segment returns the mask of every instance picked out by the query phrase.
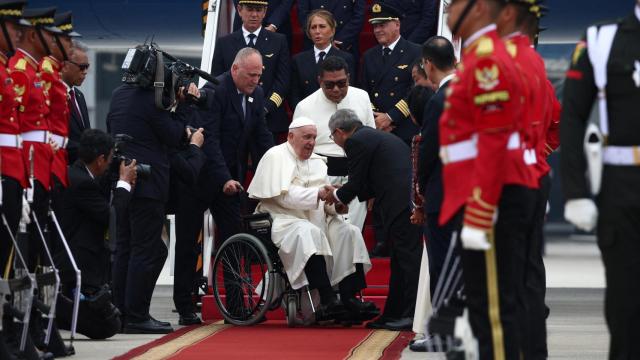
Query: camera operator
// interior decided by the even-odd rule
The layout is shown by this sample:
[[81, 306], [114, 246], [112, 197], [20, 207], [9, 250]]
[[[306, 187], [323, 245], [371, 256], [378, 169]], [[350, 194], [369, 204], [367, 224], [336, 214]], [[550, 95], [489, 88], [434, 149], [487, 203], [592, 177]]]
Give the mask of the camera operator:
[[[125, 320], [123, 331], [127, 333], [168, 333], [174, 331], [169, 323], [156, 320], [148, 313], [155, 284], [168, 254], [167, 248], [160, 237], [165, 217], [165, 206], [169, 193], [169, 149], [178, 147], [186, 133], [182, 120], [190, 110], [186, 99], [200, 99], [200, 94], [195, 84], [189, 83], [186, 98], [182, 88], [178, 89], [178, 104], [170, 104], [171, 111], [161, 109], [156, 103], [157, 89], [152, 84], [160, 84], [164, 78], [155, 67], [163, 56], [152, 46], [143, 45], [131, 50], [145, 59], [139, 62], [132, 56], [136, 64], [144, 64], [141, 73], [138, 68], [129, 67], [123, 78], [125, 83], [113, 92], [107, 120], [107, 126], [111, 134], [125, 134], [133, 138], [122, 151], [123, 156], [137, 159], [139, 163], [149, 164], [151, 168], [147, 178], [139, 179], [126, 213], [116, 215], [120, 219], [129, 220], [118, 223], [113, 270], [113, 287], [115, 304], [123, 313]], [[176, 93], [168, 85], [162, 93], [163, 100], [174, 97]], [[132, 64], [127, 55], [123, 68]], [[165, 71], [160, 62], [159, 70]]]
[[[68, 167], [69, 186], [64, 193], [64, 200], [61, 204], [60, 220], [63, 231], [82, 275], [82, 283], [81, 292], [86, 301], [82, 301], [78, 326], [78, 332], [92, 338], [106, 338], [114, 335], [120, 328], [119, 313], [111, 303], [107, 285], [109, 278], [109, 262], [110, 252], [105, 240], [105, 234], [109, 224], [110, 214], [109, 194], [105, 193], [101, 179], [109, 168], [113, 156], [114, 140], [102, 130], [89, 129], [84, 131], [79, 141], [78, 160]], [[60, 252], [54, 257], [60, 271], [62, 296], [58, 300], [57, 313], [58, 325], [65, 330], [70, 328], [73, 292], [75, 287], [75, 273], [66, 255]], [[119, 167], [119, 179], [113, 194], [112, 204], [117, 209], [126, 208], [131, 198], [131, 190], [135, 185], [137, 176], [136, 160], [127, 165], [121, 160]]]

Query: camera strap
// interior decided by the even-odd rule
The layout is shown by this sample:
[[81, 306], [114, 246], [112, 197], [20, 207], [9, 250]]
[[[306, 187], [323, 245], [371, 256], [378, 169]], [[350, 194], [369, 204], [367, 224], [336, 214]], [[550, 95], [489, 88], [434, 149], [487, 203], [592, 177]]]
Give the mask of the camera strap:
[[[169, 91], [169, 97], [170, 101], [169, 106], [165, 108], [163, 105], [163, 92], [165, 87], [165, 83], [163, 54], [161, 50], [156, 50], [156, 71], [154, 84], [155, 92], [155, 103], [157, 108], [163, 110], [170, 110], [174, 106], [175, 100], [175, 95], [173, 91]], [[173, 75], [172, 80], [173, 82]]]

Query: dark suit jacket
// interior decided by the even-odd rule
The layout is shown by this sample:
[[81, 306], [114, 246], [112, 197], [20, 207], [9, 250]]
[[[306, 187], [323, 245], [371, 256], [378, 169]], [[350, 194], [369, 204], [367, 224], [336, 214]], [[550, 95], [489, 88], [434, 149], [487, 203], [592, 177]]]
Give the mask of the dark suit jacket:
[[430, 99], [425, 108], [422, 125], [422, 140], [420, 144], [419, 153], [418, 180], [425, 199], [424, 207], [425, 213], [439, 213], [443, 198], [442, 167], [442, 163], [439, 156], [439, 120], [443, 111], [444, 103], [446, 97], [445, 93], [451, 81], [447, 81]]
[[142, 179], [138, 177], [133, 197], [149, 198], [163, 202], [168, 201], [169, 181], [169, 149], [178, 147], [185, 134], [183, 122], [177, 120], [184, 112], [188, 111], [188, 107], [179, 106], [176, 114], [155, 108], [154, 89], [147, 89], [128, 84], [124, 84], [116, 89], [113, 93], [109, 112], [107, 116], [107, 129], [113, 135], [122, 133], [132, 136], [134, 140], [126, 144], [123, 154], [132, 159], [136, 159], [138, 163], [143, 163], [151, 165], [151, 176], [147, 179]]
[[349, 51], [351, 45], [357, 44], [360, 33], [362, 30], [365, 18], [365, 9], [367, 2], [364, 0], [298, 0], [297, 4], [298, 8], [298, 18], [302, 29], [306, 28], [307, 15], [314, 10], [319, 9], [323, 9], [332, 13], [336, 21], [337, 26], [336, 29], [335, 39], [344, 42], [342, 46], [343, 50]]
[[386, 4], [394, 7], [399, 10], [402, 16], [400, 32], [402, 36], [409, 41], [421, 45], [430, 37], [436, 34], [437, 14], [440, 1], [432, 0], [386, 0]]
[[[97, 179], [92, 178], [82, 161], [77, 161], [68, 168], [69, 187], [64, 191], [64, 199], [61, 203], [61, 211], [59, 215], [60, 224], [64, 234], [82, 274], [82, 283], [98, 287], [106, 283], [108, 276], [109, 249], [105, 242], [105, 237], [109, 222], [110, 210], [109, 197]], [[56, 262], [61, 265], [61, 276], [64, 282], [75, 282], [75, 274], [65, 254], [59, 253], [56, 257]], [[131, 193], [123, 188], [115, 188], [113, 200], [113, 206], [117, 208], [126, 207], [131, 197]]]
[[212, 194], [220, 190], [227, 181], [233, 179], [243, 181], [248, 166], [247, 161], [249, 154], [252, 159], [252, 163], [256, 166], [262, 156], [273, 144], [273, 137], [266, 125], [263, 112], [264, 95], [262, 89], [258, 86], [246, 103], [247, 115], [243, 117], [242, 100], [229, 72], [217, 77], [220, 83], [216, 85], [208, 83], [203, 87], [203, 91], [207, 92], [207, 101], [208, 109], [199, 111], [199, 126], [204, 128], [205, 140], [202, 149], [207, 157], [200, 175], [199, 181], [202, 190]]
[[[291, 41], [292, 31], [291, 23], [290, 19], [293, 0], [271, 0], [267, 8], [267, 12], [263, 21], [263, 26], [267, 26], [271, 24], [275, 25], [277, 28], [277, 32], [285, 35], [289, 42]], [[233, 31], [240, 29], [242, 25], [242, 20], [240, 17], [238, 12], [236, 11], [233, 23]], [[234, 0], [233, 2], [237, 9], [238, 0]]]
[[[260, 82], [265, 94], [264, 106], [268, 112], [267, 123], [271, 132], [282, 132], [288, 130], [289, 121], [282, 103], [288, 94], [290, 74], [290, 62], [288, 45], [284, 35], [271, 32], [262, 28], [256, 40], [255, 48], [262, 54], [263, 66], [263, 72]], [[234, 59], [238, 51], [247, 46], [242, 31], [238, 30], [217, 40], [212, 62], [211, 72], [214, 76], [218, 76], [230, 70]]]
[[368, 92], [375, 111], [388, 113], [396, 127], [392, 132], [409, 145], [413, 136], [417, 134], [419, 129], [409, 118], [408, 105], [406, 100], [413, 83], [411, 75], [411, 64], [421, 56], [421, 47], [402, 38], [401, 37], [387, 60], [383, 62], [383, 53], [382, 46], [378, 45], [366, 51], [363, 56], [360, 87]]
[[[318, 72], [318, 65], [316, 62], [314, 49], [310, 49], [295, 55], [292, 60], [292, 67], [289, 103], [293, 110], [299, 102], [320, 88], [317, 80]], [[340, 50], [332, 46], [325, 58], [329, 56], [337, 56], [343, 59], [347, 62], [350, 80], [350, 84], [355, 85], [355, 65], [353, 57], [350, 53]]]
[[83, 131], [88, 128], [90, 128], [90, 121], [85, 98], [83, 93], [78, 88], [74, 87], [75, 96], [82, 118], [80, 118], [74, 109], [75, 105], [69, 100], [70, 113], [69, 124], [69, 142], [67, 146], [69, 164], [73, 164], [77, 160], [78, 154], [79, 141]]
[[348, 203], [357, 196], [361, 202], [375, 197], [375, 206], [379, 207], [382, 217], [384, 227], [387, 228], [401, 212], [408, 209], [410, 200], [411, 176], [410, 148], [396, 136], [368, 127], [359, 127], [347, 140], [344, 148], [349, 164], [348, 182], [338, 189], [337, 194], [342, 203]]

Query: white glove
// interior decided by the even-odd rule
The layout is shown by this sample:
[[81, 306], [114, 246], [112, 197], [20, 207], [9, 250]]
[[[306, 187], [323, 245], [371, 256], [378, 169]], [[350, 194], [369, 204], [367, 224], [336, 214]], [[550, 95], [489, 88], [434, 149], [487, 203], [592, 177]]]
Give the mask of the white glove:
[[29, 224], [31, 222], [30, 217], [30, 212], [31, 210], [29, 204], [24, 195], [23, 196], [21, 218], [21, 222], [25, 224]]
[[463, 226], [461, 233], [461, 240], [463, 248], [469, 250], [488, 250], [492, 247], [488, 240], [486, 232], [478, 229], [466, 226]]
[[564, 213], [565, 219], [580, 229], [589, 232], [595, 228], [598, 216], [598, 210], [593, 200], [586, 198], [575, 199], [566, 201]]

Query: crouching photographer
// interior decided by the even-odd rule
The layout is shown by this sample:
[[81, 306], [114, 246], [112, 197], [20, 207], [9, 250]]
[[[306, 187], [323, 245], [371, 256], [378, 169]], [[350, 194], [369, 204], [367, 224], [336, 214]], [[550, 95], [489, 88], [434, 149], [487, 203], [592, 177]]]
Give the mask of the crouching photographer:
[[209, 77], [199, 70], [179, 61], [157, 48], [155, 44], [145, 44], [129, 50], [122, 66], [124, 74], [122, 79], [124, 83], [113, 92], [107, 120], [107, 126], [111, 134], [124, 134], [131, 138], [122, 151], [122, 155], [150, 166], [150, 174], [146, 179], [139, 178], [128, 207], [122, 211], [118, 210], [114, 260], [112, 266], [113, 295], [115, 303], [124, 316], [123, 332], [132, 334], [139, 333], [169, 333], [173, 330], [168, 322], [158, 321], [149, 314], [150, 302], [155, 285], [168, 253], [167, 248], [161, 238], [165, 215], [165, 205], [169, 196], [170, 149], [177, 148], [190, 132], [185, 128], [184, 119], [189, 117], [192, 105], [200, 103], [200, 93], [194, 82], [196, 75]]
[[[131, 161], [127, 166], [123, 160], [116, 164], [118, 179], [110, 204], [110, 196], [103, 185], [114, 154], [114, 141], [111, 136], [100, 130], [88, 129], [81, 136], [78, 152], [79, 159], [68, 167], [69, 186], [64, 194], [64, 199], [61, 203], [60, 223], [82, 277], [79, 314], [77, 329], [79, 333], [94, 339], [104, 339], [112, 336], [120, 330], [120, 313], [111, 302], [111, 294], [108, 286], [110, 250], [105, 240], [105, 235], [109, 224], [111, 203], [115, 208], [126, 208], [131, 198], [131, 191], [137, 181], [136, 160]], [[56, 305], [58, 328], [70, 329], [72, 316], [74, 294], [76, 290], [76, 274], [66, 255], [59, 252], [54, 258], [60, 271], [61, 285], [61, 292]]]

